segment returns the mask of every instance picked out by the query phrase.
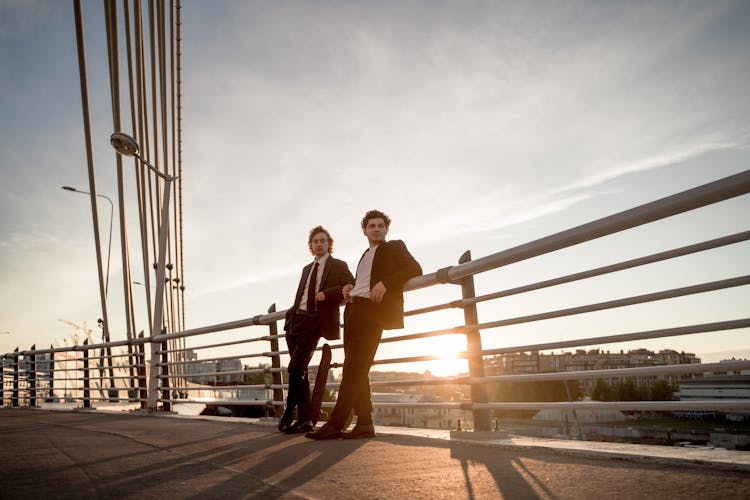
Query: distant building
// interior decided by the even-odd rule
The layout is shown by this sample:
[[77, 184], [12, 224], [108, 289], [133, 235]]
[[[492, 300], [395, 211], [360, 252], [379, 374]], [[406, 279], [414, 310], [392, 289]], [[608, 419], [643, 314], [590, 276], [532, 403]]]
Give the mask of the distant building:
[[[706, 372], [703, 377], [690, 380], [680, 381], [679, 390], [676, 394], [681, 401], [706, 400], [750, 400], [750, 370]], [[675, 412], [675, 416], [692, 419], [713, 418], [719, 412], [711, 411], [689, 411], [687, 412]], [[750, 412], [745, 411], [726, 412], [726, 419], [737, 421], [750, 420]], [[734, 361], [734, 359], [721, 362]]]
[[[613, 352], [596, 349], [587, 350], [579, 349], [574, 352], [565, 352], [558, 354], [542, 354], [536, 351], [495, 356], [485, 360], [485, 374], [490, 375], [507, 375], [615, 369], [684, 364], [696, 364], [702, 361], [692, 353], [679, 352], [669, 349], [656, 352], [645, 349]], [[636, 377], [635, 382], [640, 385], [649, 385], [653, 380], [660, 379], [665, 380], [671, 385], [677, 386], [681, 380], [692, 378], [692, 374]], [[589, 393], [593, 388], [595, 380], [583, 380], [581, 386], [584, 393]], [[619, 379], [619, 377], [605, 379], [611, 381]]]
[[[705, 372], [703, 376], [711, 376], [734, 375], [746, 375], [750, 376], [750, 369], [740, 370], [726, 370], [722, 370], [711, 372]], [[740, 360], [733, 358], [728, 360], [722, 360], [718, 363], [730, 363], [736, 361], [748, 361], [744, 359]]]
[[184, 354], [184, 360], [190, 362], [183, 364], [185, 377], [190, 382], [205, 385], [229, 385], [242, 383], [243, 377], [242, 373], [234, 373], [222, 374], [216, 372], [237, 372], [242, 371], [241, 359], [230, 359], [214, 361], [198, 361], [198, 354], [192, 350], [186, 350]]
[[467, 410], [442, 408], [389, 407], [378, 407], [378, 403], [414, 404], [423, 402], [423, 396], [416, 394], [394, 393], [373, 393], [372, 398], [374, 409], [374, 422], [379, 425], [420, 428], [446, 429], [453, 430], [457, 428], [460, 420], [462, 428], [473, 428], [472, 412]]

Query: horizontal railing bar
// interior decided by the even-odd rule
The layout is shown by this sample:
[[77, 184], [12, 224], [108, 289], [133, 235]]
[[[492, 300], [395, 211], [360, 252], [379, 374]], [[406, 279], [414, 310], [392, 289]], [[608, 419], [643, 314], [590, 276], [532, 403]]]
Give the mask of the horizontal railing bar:
[[199, 387], [189, 386], [173, 386], [165, 387], [159, 386], [159, 390], [166, 390], [199, 391], [217, 391], [236, 390], [245, 389], [262, 390], [271, 389], [272, 384], [250, 384], [246, 385], [237, 385], [215, 386], [203, 386]]
[[497, 321], [466, 326], [466, 330], [477, 330], [493, 328], [543, 320], [627, 306], [690, 295], [750, 284], [750, 274], [738, 277], [722, 280], [646, 294], [570, 308], [501, 320]]
[[404, 341], [448, 335], [465, 333], [466, 329], [463, 325], [446, 329], [430, 331], [426, 332], [395, 336], [381, 339], [381, 344], [391, 342]]
[[503, 410], [542, 410], [547, 409], [556, 410], [569, 409], [573, 410], [590, 409], [612, 409], [628, 411], [698, 411], [713, 410], [717, 411], [750, 410], [750, 400], [701, 400], [699, 401], [627, 401], [607, 402], [593, 401], [559, 402], [487, 403], [478, 403], [470, 404], [468, 409]]
[[[64, 352], [80, 352], [88, 350], [100, 349], [110, 347], [118, 347], [143, 344], [150, 342], [150, 338], [134, 338], [134, 339], [119, 341], [114, 341], [96, 344], [81, 345], [66, 347], [30, 350], [3, 354], [2, 358], [9, 357], [29, 356], [35, 354], [61, 353]], [[116, 355], [113, 354], [112, 357], [118, 356], [123, 358], [129, 354]], [[98, 356], [89, 356], [89, 359], [98, 358]], [[110, 356], [104, 355], [105, 358]]]
[[122, 354], [114, 354], [110, 355], [106, 354], [98, 355], [89, 355], [88, 358], [90, 360], [105, 360], [111, 358], [122, 358], [133, 357], [137, 355], [136, 353], [126, 353]]
[[407, 408], [430, 409], [447, 409], [470, 410], [471, 402], [437, 402], [423, 403], [379, 402], [373, 402], [371, 406], [378, 408]]
[[191, 364], [202, 363], [226, 360], [240, 359], [258, 357], [268, 357], [274, 353], [263, 353], [245, 354], [229, 356], [210, 358], [199, 360], [173, 361], [166, 363], [156, 363], [157, 366], [171, 366]]
[[184, 379], [189, 382], [197, 384], [204, 384], [207, 382], [197, 382], [193, 380], [199, 378], [204, 379], [208, 378], [213, 379], [220, 376], [239, 375], [246, 373], [241, 371], [235, 371], [231, 372], [217, 372], [195, 373], [185, 373], [179, 374], [171, 373], [167, 375], [161, 374], [156, 377], [161, 380], [168, 379]]
[[[70, 371], [81, 371], [85, 369], [82, 367], [77, 367], [75, 368], [55, 368], [52, 370], [37, 370], [44, 373], [52, 373]], [[114, 370], [122, 370], [130, 368], [136, 368], [145, 366], [145, 364], [135, 364], [133, 365], [113, 365], [112, 368]], [[88, 370], [93, 371], [101, 371], [108, 370], [111, 368], [108, 366], [103, 364], [101, 365], [89, 365]]]
[[[59, 372], [63, 374], [67, 372], [80, 372], [85, 370], [83, 367], [64, 369], [56, 369], [50, 372], [48, 371], [41, 372], [45, 374], [51, 373], [55, 374]], [[113, 371], [122, 371], [127, 368], [132, 367], [136, 368], [138, 367], [142, 367], [145, 365], [130, 365], [128, 366], [117, 366], [113, 367]], [[88, 370], [93, 372], [96, 371], [109, 371], [109, 367], [102, 366], [100, 367], [89, 367]]]
[[113, 380], [118, 380], [141, 379], [147, 379], [147, 377], [138, 375], [128, 376], [113, 376], [104, 375], [96, 377], [83, 377], [75, 379], [84, 381], [86, 380], [90, 381]]
[[249, 374], [282, 373], [286, 371], [284, 368], [269, 368], [267, 369], [261, 369], [241, 370], [217, 372], [185, 373], [165, 375], [159, 375], [159, 378], [191, 378], [209, 376], [239, 375]]
[[750, 239], [750, 231], [745, 231], [727, 236], [677, 248], [585, 271], [567, 275], [527, 285], [504, 290], [471, 298], [455, 300], [450, 302], [430, 307], [404, 312], [405, 317], [450, 308], [462, 308], [468, 305], [524, 293], [571, 282], [579, 281], [590, 278], [679, 257], [744, 241]]
[[[270, 400], [237, 400], [229, 399], [231, 400], [207, 398], [183, 399], [168, 399], [158, 398], [158, 402], [166, 402], [174, 404], [187, 403], [191, 403], [204, 404], [214, 406], [273, 406], [274, 402]], [[284, 403], [275, 403], [277, 405]], [[326, 406], [324, 402], [323, 406]]]
[[561, 380], [603, 379], [612, 378], [628, 378], [646, 376], [693, 373], [701, 373], [721, 371], [733, 371], [750, 369], [750, 360], [742, 360], [740, 361], [729, 361], [718, 363], [684, 364], [626, 368], [620, 368], [544, 373], [488, 376], [482, 377], [471, 377], [467, 380], [472, 384], [479, 383], [526, 382]]
[[[408, 380], [390, 381], [378, 381], [370, 382], [370, 386], [374, 387], [393, 386], [410, 386], [433, 385], [448, 385], [452, 384], [461, 385], [465, 385], [469, 384], [469, 376], [444, 377], [431, 379]], [[326, 383], [326, 387], [330, 386]]]
[[[446, 358], [442, 355], [420, 355], [422, 356], [417, 356], [398, 358], [386, 359], [380, 360], [376, 360], [372, 363], [373, 365], [388, 364], [395, 364], [411, 362], [434, 361], [443, 360]], [[336, 363], [334, 367], [341, 367], [344, 365]]]
[[173, 339], [187, 337], [228, 330], [236, 329], [253, 326], [267, 325], [285, 318], [285, 310], [277, 312], [229, 322], [192, 329], [179, 332], [154, 336], [152, 340], [156, 342]]
[[[750, 327], [750, 318], [741, 319], [661, 329], [606, 336], [592, 337], [575, 340], [532, 344], [485, 350], [481, 351], [483, 356], [532, 351], [540, 351], [573, 347], [588, 346], [598, 344], [616, 343], [635, 340], [641, 340], [686, 335], [700, 333], [746, 328]], [[456, 355], [459, 357], [461, 353]]]
[[[178, 374], [172, 373], [165, 375], [161, 374], [156, 377], [162, 379], [177, 379], [175, 378], [186, 379], [192, 382], [191, 378], [192, 379], [199, 378], [214, 378], [219, 376], [238, 375], [243, 374], [248, 372], [238, 371], [233, 371], [229, 372], [222, 372], [188, 373], [182, 373]], [[198, 381], [193, 383], [199, 383]]]
[[275, 340], [286, 338], [286, 334], [282, 333], [278, 333], [280, 334], [272, 335], [267, 335], [259, 338], [258, 340], [266, 341]]
[[404, 317], [414, 316], [447, 309], [456, 308], [456, 309], [465, 307], [464, 299], [458, 299], [445, 303], [439, 304], [432, 306], [409, 310], [404, 312]]
[[[111, 400], [116, 399], [116, 402], [121, 403], [131, 403], [147, 401], [147, 398], [124, 398], [94, 397], [90, 397], [86, 398], [80, 397], [82, 398], [75, 398], [76, 400], [85, 401], [97, 401], [114, 402]], [[133, 387], [132, 389], [137, 389], [137, 387]]]
[[[484, 257], [451, 267], [447, 271], [448, 280], [454, 281], [520, 261], [589, 241], [628, 229], [749, 193], [750, 189], [750, 169], [742, 172], [630, 209], [566, 230]], [[404, 292], [438, 284], [437, 272], [413, 278], [404, 284]]]
[[[125, 391], [132, 391], [140, 389], [141, 387], [136, 385], [136, 386], [117, 387], [111, 388], [113, 387], [91, 387], [89, 390], [90, 393], [99, 393], [103, 394], [108, 391], [113, 390], [118, 393]], [[125, 398], [117, 396], [120, 399], [125, 399]], [[107, 397], [106, 399], [114, 399], [116, 398], [111, 398]]]
[[[120, 370], [132, 368], [138, 368], [145, 367], [147, 364], [140, 363], [138, 364], [131, 364], [113, 365], [113, 370]], [[108, 369], [110, 368], [106, 365], [98, 365], [94, 368], [88, 368], [91, 369], [101, 370]]]
[[284, 368], [274, 368], [270, 367], [268, 368], [257, 368], [244, 370], [240, 373], [254, 374], [259, 373], [282, 373], [287, 370]]
[[260, 338], [247, 339], [241, 340], [224, 342], [220, 343], [202, 345], [187, 347], [183, 349], [165, 350], [158, 350], [157, 353], [176, 353], [193, 351], [203, 349], [211, 348], [222, 347], [241, 344], [255, 342], [264, 340], [262, 337]]

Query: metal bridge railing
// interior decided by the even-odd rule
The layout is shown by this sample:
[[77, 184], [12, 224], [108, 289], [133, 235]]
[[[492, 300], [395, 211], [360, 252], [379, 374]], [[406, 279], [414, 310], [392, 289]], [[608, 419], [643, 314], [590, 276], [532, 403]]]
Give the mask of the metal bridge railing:
[[[464, 324], [413, 333], [397, 333], [381, 339], [384, 345], [458, 334], [466, 336], [466, 350], [455, 355], [468, 363], [468, 376], [381, 382], [372, 382], [373, 387], [462, 385], [470, 387], [470, 397], [454, 402], [436, 401], [374, 402], [376, 410], [411, 409], [458, 410], [470, 413], [475, 429], [490, 430], [492, 410], [582, 409], [611, 409], [635, 411], [672, 411], [691, 410], [750, 411], [750, 400], [628, 401], [507, 402], [490, 400], [488, 387], [498, 383], [568, 381], [604, 379], [689, 376], [718, 371], [750, 370], [750, 361], [741, 361], [525, 374], [486, 374], [486, 360], [492, 356], [712, 333], [750, 328], [750, 317], [726, 318], [716, 321], [529, 344], [483, 348], [483, 337], [494, 330], [640, 305], [647, 305], [689, 296], [707, 297], [710, 293], [750, 285], [750, 274], [568, 307], [480, 322], [477, 305], [610, 275], [746, 242], [750, 237], [750, 229], [664, 251], [479, 295], [475, 293], [474, 276], [538, 257], [750, 193], [750, 170], [474, 260], [467, 251], [458, 263], [408, 281], [404, 288], [408, 292], [431, 287], [460, 287], [461, 298], [407, 311], [404, 316], [423, 316], [450, 309], [463, 309]], [[148, 401], [157, 401], [165, 411], [173, 404], [204, 403], [266, 407], [278, 416], [284, 405], [284, 367], [289, 353], [280, 347], [277, 323], [285, 316], [272, 305], [268, 313], [240, 320], [127, 341], [49, 349], [32, 349], [3, 355], [3, 404], [33, 406], [42, 398], [55, 398], [60, 392], [89, 408], [92, 401], [137, 402], [144, 408]], [[445, 353], [426, 353], [418, 355], [376, 358], [374, 365], [427, 362], [442, 359]], [[115, 354], [122, 359], [109, 374], [103, 360], [106, 347], [133, 346], [132, 353]], [[146, 361], [145, 343], [157, 346]], [[37, 366], [42, 358], [50, 365], [41, 371]], [[344, 347], [340, 343], [330, 346], [336, 350]], [[256, 381], [253, 375], [272, 379]], [[330, 382], [327, 388], [336, 389], [338, 384]], [[74, 361], [61, 357], [75, 355]], [[101, 396], [90, 396], [98, 390]]]

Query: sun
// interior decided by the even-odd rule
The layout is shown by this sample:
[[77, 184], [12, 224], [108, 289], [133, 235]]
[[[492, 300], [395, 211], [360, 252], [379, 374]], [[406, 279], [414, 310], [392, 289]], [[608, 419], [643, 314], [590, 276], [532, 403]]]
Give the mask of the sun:
[[466, 351], [466, 339], [465, 335], [459, 334], [451, 334], [429, 339], [430, 349], [430, 353], [441, 356], [439, 360], [426, 362], [424, 368], [439, 377], [454, 376], [460, 373], [464, 373], [468, 372], [468, 365], [465, 359], [457, 357], [458, 353]]

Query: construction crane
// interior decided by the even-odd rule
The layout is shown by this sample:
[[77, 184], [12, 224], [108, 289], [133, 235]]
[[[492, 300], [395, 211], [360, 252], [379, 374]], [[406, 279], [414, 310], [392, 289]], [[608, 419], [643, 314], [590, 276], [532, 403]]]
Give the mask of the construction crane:
[[72, 327], [76, 330], [75, 336], [71, 335], [73, 341], [73, 345], [75, 346], [79, 345], [79, 334], [82, 333], [85, 340], [90, 340], [92, 330], [86, 328], [86, 322], [84, 322], [84, 326], [82, 327], [70, 321], [58, 318], [58, 321], [68, 325]]
[[[58, 318], [58, 321], [68, 325], [72, 327], [76, 330], [74, 334], [69, 335], [73, 342], [73, 346], [78, 346], [80, 340], [79, 336], [82, 334], [85, 341], [91, 339], [92, 330], [87, 328], [86, 322], [84, 320], [83, 327], [67, 320]], [[101, 378], [104, 374], [104, 370], [101, 361], [97, 362]], [[104, 394], [103, 389], [99, 382], [94, 382], [94, 384], [100, 392], [103, 398]]]

